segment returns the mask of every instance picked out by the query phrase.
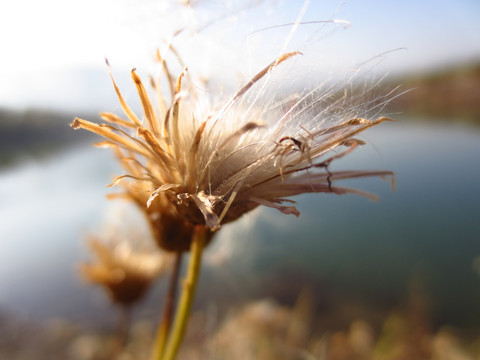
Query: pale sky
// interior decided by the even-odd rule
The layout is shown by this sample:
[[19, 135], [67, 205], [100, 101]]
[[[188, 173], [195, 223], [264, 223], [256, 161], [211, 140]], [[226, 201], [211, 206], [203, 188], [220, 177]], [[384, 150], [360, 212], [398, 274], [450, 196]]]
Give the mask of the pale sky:
[[[383, 57], [379, 70], [387, 72], [420, 71], [458, 61], [480, 58], [480, 2], [473, 0], [454, 1], [440, 0], [433, 1], [353, 0], [349, 1], [325, 0], [298, 1], [280, 0], [248, 1], [192, 0], [193, 7], [182, 6], [182, 1], [152, 0], [86, 0], [82, 1], [62, 0], [21, 0], [1, 3], [0, 11], [0, 106], [27, 106], [68, 107], [73, 97], [82, 97], [81, 84], [73, 74], [89, 70], [105, 71], [104, 56], [108, 58], [117, 73], [134, 67], [147, 69], [152, 63], [152, 55], [156, 47], [164, 45], [174, 31], [181, 28], [188, 29], [173, 42], [188, 62], [204, 72], [231, 73], [230, 65], [240, 61], [253, 69], [260, 69], [282, 50], [302, 50], [307, 60], [320, 71], [333, 72], [338, 67], [361, 63], [389, 51], [402, 48]], [[293, 26], [268, 28], [293, 22], [302, 15], [302, 22], [338, 19], [349, 21], [351, 25], [345, 29], [342, 24], [308, 24], [300, 25], [288, 45], [283, 47]], [[210, 18], [214, 21], [211, 26], [203, 28]], [[195, 42], [186, 41], [194, 33]]]

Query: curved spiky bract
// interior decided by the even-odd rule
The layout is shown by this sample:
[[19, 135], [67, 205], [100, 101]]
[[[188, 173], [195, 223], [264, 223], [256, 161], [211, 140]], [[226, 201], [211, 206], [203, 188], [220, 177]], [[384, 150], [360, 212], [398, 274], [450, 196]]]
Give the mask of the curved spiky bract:
[[[359, 133], [388, 119], [382, 118], [372, 121], [350, 115], [344, 109], [336, 110], [335, 106], [346, 101], [342, 98], [332, 100], [322, 108], [326, 99], [311, 92], [291, 102], [288, 98], [277, 104], [258, 106], [258, 95], [252, 102], [244, 101], [246, 94], [254, 94], [260, 82], [285, 61], [300, 54], [296, 52], [282, 55], [263, 69], [222, 105], [211, 106], [209, 100], [196, 93], [194, 87], [189, 87], [186, 67], [176, 81], [168, 71], [163, 58], [157, 56], [164, 66], [166, 77], [171, 93], [169, 98], [163, 95], [159, 81], [152, 81], [158, 97], [158, 108], [154, 108], [138, 75], [132, 70], [132, 77], [138, 92], [144, 115], [142, 122], [127, 105], [112, 77], [114, 87], [127, 119], [111, 114], [102, 114], [102, 118], [113, 125], [99, 125], [76, 118], [71, 127], [90, 130], [106, 138], [102, 144], [113, 147], [132, 181], [125, 186], [130, 195], [153, 217], [167, 215], [189, 225], [204, 224], [213, 232], [222, 224], [236, 219], [259, 205], [273, 207], [287, 214], [299, 215], [299, 211], [284, 198], [304, 193], [321, 192], [341, 194], [350, 193], [372, 196], [359, 191], [334, 185], [335, 180], [372, 176], [383, 177], [393, 175], [387, 171], [330, 171], [329, 166], [332, 161], [346, 155], [363, 142], [354, 138]], [[125, 179], [126, 175], [117, 178], [117, 183]]]

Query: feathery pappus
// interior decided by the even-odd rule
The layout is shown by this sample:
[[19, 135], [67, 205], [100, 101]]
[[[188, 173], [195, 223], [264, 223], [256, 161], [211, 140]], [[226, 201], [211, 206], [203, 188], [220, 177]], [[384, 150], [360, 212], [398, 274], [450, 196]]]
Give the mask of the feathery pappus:
[[[112, 113], [102, 113], [101, 118], [110, 124], [97, 124], [77, 117], [71, 125], [74, 129], [84, 128], [106, 138], [100, 145], [112, 146], [128, 174], [117, 177], [113, 184], [122, 183], [128, 196], [142, 206], [152, 219], [171, 218], [174, 224], [186, 227], [203, 224], [212, 232], [260, 205], [272, 207], [284, 213], [298, 216], [299, 212], [290, 197], [305, 193], [352, 193], [374, 198], [373, 195], [354, 189], [337, 186], [339, 180], [363, 177], [385, 177], [394, 175], [389, 171], [330, 171], [329, 166], [333, 161], [346, 155], [363, 143], [356, 135], [389, 119], [384, 117], [370, 121], [345, 110], [346, 97], [327, 99], [311, 91], [292, 102], [290, 97], [268, 104], [247, 100], [245, 96], [264, 91], [266, 78], [286, 61], [301, 54], [297, 52], [285, 53], [266, 66], [224, 103], [211, 105], [209, 97], [192, 86], [186, 69], [177, 77], [172, 76], [164, 60], [157, 51], [157, 59], [162, 66], [170, 94], [164, 96], [161, 79], [151, 80], [158, 103], [154, 106], [141, 79], [134, 68], [131, 73], [143, 108], [143, 119], [139, 118], [126, 103], [109, 69], [114, 88], [126, 117], [122, 118]], [[263, 89], [257, 89], [263, 81]]]

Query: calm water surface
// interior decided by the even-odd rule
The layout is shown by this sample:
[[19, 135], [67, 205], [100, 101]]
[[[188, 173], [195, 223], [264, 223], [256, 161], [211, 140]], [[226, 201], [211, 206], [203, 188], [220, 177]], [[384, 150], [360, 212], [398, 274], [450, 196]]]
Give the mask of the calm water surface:
[[[271, 274], [289, 275], [298, 274], [313, 279], [325, 289], [341, 296], [357, 296], [359, 300], [394, 303], [405, 297], [411, 284], [420, 282], [431, 299], [432, 307], [440, 322], [453, 323], [480, 324], [480, 274], [474, 271], [473, 262], [480, 254], [480, 128], [468, 125], [443, 123], [403, 121], [383, 124], [361, 137], [370, 144], [333, 166], [338, 169], [386, 169], [395, 171], [395, 192], [390, 192], [390, 183], [377, 179], [362, 179], [341, 184], [368, 190], [380, 196], [380, 202], [375, 202], [351, 195], [305, 195], [297, 198], [301, 217], [286, 216], [269, 209], [257, 210], [234, 224], [225, 226], [207, 253], [206, 261], [213, 270], [221, 257], [225, 283], [238, 283], [232, 289], [233, 296], [244, 297], [251, 285], [260, 278], [268, 279]], [[117, 170], [108, 151], [91, 148], [85, 145], [39, 161], [26, 161], [9, 168], [0, 169], [0, 310], [29, 314], [35, 317], [56, 317], [85, 318], [99, 316], [108, 306], [100, 293], [85, 287], [78, 279], [75, 268], [79, 261], [87, 258], [83, 238], [100, 227], [112, 205], [104, 197], [110, 190], [105, 188]], [[210, 283], [204, 283], [202, 291], [207, 292]], [[245, 289], [237, 289], [240, 280]]]

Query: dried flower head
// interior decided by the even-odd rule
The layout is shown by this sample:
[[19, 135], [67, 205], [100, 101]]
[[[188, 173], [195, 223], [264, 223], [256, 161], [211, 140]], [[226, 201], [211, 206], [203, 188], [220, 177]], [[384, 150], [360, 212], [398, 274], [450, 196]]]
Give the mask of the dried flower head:
[[[346, 98], [332, 93], [318, 95], [313, 91], [292, 102], [290, 96], [270, 104], [260, 104], [260, 92], [265, 93], [266, 82], [258, 91], [253, 90], [280, 64], [299, 53], [285, 53], [263, 69], [221, 106], [210, 106], [208, 97], [196, 91], [194, 86], [187, 86], [186, 68], [175, 81], [159, 54], [158, 59], [163, 66], [170, 91], [170, 98], [163, 95], [160, 80], [152, 80], [158, 104], [154, 107], [140, 78], [134, 69], [131, 73], [143, 107], [144, 116], [142, 121], [127, 104], [113, 78], [113, 84], [127, 119], [111, 114], [101, 114], [102, 118], [112, 124], [97, 124], [76, 118], [71, 126], [76, 129], [84, 128], [108, 139], [100, 144], [114, 147], [128, 174], [117, 177], [114, 184], [125, 178], [133, 179], [137, 201], [143, 204], [151, 216], [160, 218], [171, 215], [176, 231], [182, 231], [183, 222], [206, 225], [212, 232], [219, 229], [222, 223], [230, 222], [260, 205], [272, 207], [286, 214], [300, 215], [290, 197], [304, 193], [354, 193], [373, 197], [358, 190], [336, 186], [336, 180], [360, 177], [392, 175], [387, 171], [330, 171], [329, 166], [332, 161], [346, 155], [363, 142], [354, 138], [359, 133], [388, 119], [383, 117], [371, 122], [345, 110]], [[253, 92], [253, 99], [246, 96]]]
[[104, 244], [95, 237], [88, 238], [88, 244], [91, 250], [99, 261], [95, 263], [86, 263], [80, 264], [80, 272], [86, 281], [103, 286], [107, 291], [113, 302], [124, 305], [129, 305], [137, 301], [142, 298], [152, 283], [162, 272], [168, 268], [169, 261], [158, 253], [147, 253], [133, 252], [131, 248], [125, 243], [118, 243], [114, 245], [108, 246]]
[[[164, 193], [161, 193], [156, 196], [155, 201], [150, 201], [151, 185], [145, 181], [138, 181], [126, 182], [121, 183], [125, 192], [121, 193], [110, 194], [109, 198], [121, 198], [133, 201], [144, 214], [150, 226], [150, 229], [154, 239], [159, 247], [169, 252], [185, 252], [190, 250], [190, 246], [194, 229], [194, 225], [179, 214], [175, 206], [172, 206]], [[132, 161], [132, 157], [127, 157], [120, 149], [115, 147], [114, 149], [117, 157], [128, 173], [137, 178], [141, 178], [143, 176], [143, 166], [137, 161]], [[213, 232], [207, 230], [207, 243], [213, 238]]]

